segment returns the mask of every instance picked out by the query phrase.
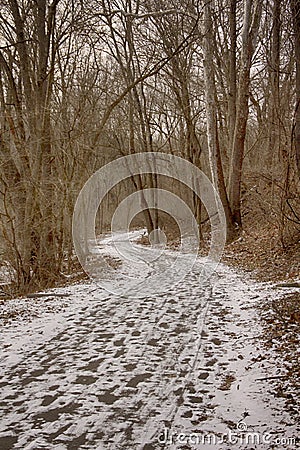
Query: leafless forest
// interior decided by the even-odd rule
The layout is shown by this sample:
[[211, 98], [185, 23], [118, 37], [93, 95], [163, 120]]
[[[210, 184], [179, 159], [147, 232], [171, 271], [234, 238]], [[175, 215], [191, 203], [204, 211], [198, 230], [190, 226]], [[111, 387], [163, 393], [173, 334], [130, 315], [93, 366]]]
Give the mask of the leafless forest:
[[[96, 170], [108, 162], [130, 153], [156, 151], [170, 153], [186, 158], [207, 174], [220, 194], [227, 218], [228, 243], [240, 237], [247, 223], [266, 232], [266, 225], [276, 230], [276, 239], [283, 249], [299, 243], [300, 222], [299, 189], [300, 161], [300, 0], [190, 0], [183, 2], [175, 0], [1, 0], [0, 41], [0, 159], [0, 251], [1, 265], [11, 278], [10, 289], [20, 293], [52, 285], [65, 274], [72, 272], [76, 263], [73, 253], [71, 226], [74, 204], [82, 186]], [[99, 217], [99, 230], [103, 231], [108, 224], [111, 211], [126, 193], [146, 186], [157, 187], [162, 181], [150, 175], [134, 178], [113, 191]], [[206, 217], [198, 199], [191, 194], [189, 200], [201, 229], [205, 235]], [[144, 215], [148, 232], [155, 228], [160, 219], [157, 210], [147, 210]]]

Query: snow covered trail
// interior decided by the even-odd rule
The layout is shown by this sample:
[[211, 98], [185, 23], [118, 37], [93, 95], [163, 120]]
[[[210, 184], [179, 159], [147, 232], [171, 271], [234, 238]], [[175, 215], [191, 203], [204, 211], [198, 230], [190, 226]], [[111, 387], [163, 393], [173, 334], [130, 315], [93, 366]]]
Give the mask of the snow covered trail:
[[[224, 266], [219, 266], [217, 274], [203, 285], [199, 285], [199, 275], [202, 269], [200, 258], [193, 269], [180, 284], [167, 293], [143, 298], [120, 298], [107, 294], [91, 283], [58, 290], [71, 293], [70, 301], [62, 312], [43, 314], [26, 325], [9, 325], [1, 334], [0, 449], [48, 450], [95, 449], [99, 450], [204, 449], [273, 449], [296, 448], [296, 444], [287, 440], [297, 436], [297, 429], [284, 409], [284, 402], [272, 395], [272, 380], [257, 380], [261, 378], [280, 375], [275, 362], [265, 360], [257, 338], [259, 328], [253, 304], [269, 294], [258, 285], [242, 281], [238, 275]], [[251, 442], [257, 434], [260, 444]], [[231, 442], [221, 444], [222, 436]]]

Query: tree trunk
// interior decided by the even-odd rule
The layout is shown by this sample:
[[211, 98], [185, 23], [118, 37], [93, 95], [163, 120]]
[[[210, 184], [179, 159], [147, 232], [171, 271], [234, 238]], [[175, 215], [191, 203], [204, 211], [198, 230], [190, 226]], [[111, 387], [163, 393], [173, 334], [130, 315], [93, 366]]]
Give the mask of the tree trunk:
[[270, 62], [270, 85], [271, 91], [269, 113], [269, 122], [268, 126], [269, 136], [269, 144], [268, 155], [272, 166], [277, 163], [279, 157], [280, 129], [280, 106], [279, 83], [280, 57], [280, 29], [281, 27], [280, 18], [281, 0], [274, 0], [273, 9], [273, 17], [271, 41]]
[[231, 149], [233, 145], [234, 133], [236, 121], [236, 111], [237, 89], [237, 75], [236, 64], [237, 42], [236, 19], [236, 6], [237, 0], [230, 0], [230, 14], [229, 18], [230, 28], [230, 39], [229, 62], [229, 78], [228, 101], [228, 138], [229, 148]]
[[[32, 33], [33, 39], [27, 39], [26, 18], [23, 14], [20, 3], [16, 0], [9, 0], [9, 6], [13, 19], [16, 36], [16, 59], [19, 73], [15, 74], [15, 69], [7, 70], [7, 63], [2, 55], [0, 61], [5, 68], [14, 97], [15, 108], [17, 112], [18, 122], [24, 121], [24, 130], [19, 137], [11, 127], [11, 134], [21, 163], [20, 178], [23, 191], [22, 198], [23, 203], [15, 209], [16, 219], [16, 244], [22, 263], [20, 282], [25, 290], [26, 286], [42, 286], [52, 283], [59, 273], [59, 268], [57, 262], [57, 243], [55, 239], [55, 235], [53, 189], [51, 174], [52, 149], [51, 144], [51, 96], [53, 81], [55, 47], [54, 40], [54, 19], [58, 0], [53, 0], [51, 7], [46, 0], [40, 0], [30, 6], [28, 13], [32, 15], [33, 29]], [[18, 88], [21, 92], [25, 102], [20, 106], [15, 85], [19, 84]]]
[[296, 63], [296, 97], [295, 120], [294, 135], [296, 163], [299, 177], [300, 179], [300, 0], [291, 0], [291, 9], [293, 18], [294, 34], [295, 55]]
[[216, 92], [214, 66], [213, 51], [214, 46], [212, 16], [211, 18], [212, 13], [210, 3], [206, 3], [204, 10], [204, 36], [203, 55], [205, 91], [206, 110], [207, 135], [209, 155], [209, 160], [213, 184], [221, 199], [225, 213], [227, 225], [227, 239], [230, 243], [234, 237], [234, 225], [226, 191], [222, 164], [218, 136], [217, 112], [216, 103], [217, 94]]
[[242, 39], [241, 67], [240, 71], [238, 87], [237, 112], [230, 166], [229, 189], [229, 200], [234, 222], [241, 228], [242, 227], [241, 212], [241, 190], [242, 168], [249, 108], [248, 104], [250, 81], [250, 72], [252, 59], [255, 49], [260, 22], [262, 9], [262, 4], [261, 0], [256, 0], [254, 4], [252, 13], [252, 0], [246, 0], [244, 8], [244, 13]]

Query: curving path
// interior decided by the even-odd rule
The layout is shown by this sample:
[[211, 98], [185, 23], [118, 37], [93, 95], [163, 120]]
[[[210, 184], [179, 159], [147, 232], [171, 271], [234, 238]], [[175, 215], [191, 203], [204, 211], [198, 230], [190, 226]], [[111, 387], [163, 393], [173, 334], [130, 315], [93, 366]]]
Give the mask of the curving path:
[[[254, 303], [269, 295], [258, 286], [242, 280], [237, 274], [222, 266], [209, 282], [199, 286], [199, 275], [202, 268], [200, 258], [194, 268], [180, 284], [167, 293], [139, 299], [121, 298], [106, 294], [92, 284], [69, 287], [58, 292], [69, 292], [71, 296], [63, 311], [46, 313], [24, 325], [10, 325], [1, 332], [0, 449], [47, 450], [95, 449], [102, 450], [203, 449], [255, 448], [266, 449], [296, 448], [294, 443], [288, 444], [288, 437], [296, 437], [296, 427], [284, 409], [284, 404], [273, 396], [272, 382], [257, 379], [281, 374], [274, 361], [266, 361], [257, 337], [260, 329], [255, 313]], [[259, 433], [260, 444], [245, 445], [246, 434], [251, 439], [254, 432]], [[235, 444], [221, 443], [224, 436]]]

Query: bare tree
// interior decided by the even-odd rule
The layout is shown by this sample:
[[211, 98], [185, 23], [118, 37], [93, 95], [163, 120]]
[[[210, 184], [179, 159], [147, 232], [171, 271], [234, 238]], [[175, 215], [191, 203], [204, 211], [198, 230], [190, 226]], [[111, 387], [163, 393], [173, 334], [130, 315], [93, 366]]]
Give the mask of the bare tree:
[[249, 110], [248, 101], [249, 97], [250, 73], [252, 59], [256, 46], [262, 10], [262, 2], [258, 0], [254, 2], [250, 0], [245, 0], [244, 7], [243, 27], [242, 36], [242, 49], [240, 71], [238, 85], [237, 111], [230, 165], [229, 196], [231, 209], [234, 221], [240, 226], [242, 225], [241, 218], [241, 206], [240, 202], [241, 194], [241, 189], [242, 167], [243, 162], [247, 123]]
[[295, 56], [296, 64], [296, 96], [295, 119], [295, 126], [294, 130], [295, 142], [295, 148], [296, 162], [298, 169], [298, 174], [300, 178], [300, 0], [291, 0], [290, 2], [291, 6], [291, 10], [293, 19], [294, 33]]
[[205, 88], [206, 110], [207, 137], [208, 143], [209, 159], [212, 176], [212, 180], [215, 188], [220, 196], [225, 212], [227, 224], [227, 240], [230, 241], [234, 238], [235, 233], [235, 229], [226, 191], [223, 169], [220, 151], [218, 136], [217, 110], [216, 103], [217, 97], [215, 81], [213, 50], [214, 46], [214, 30], [212, 20], [212, 12], [210, 3], [206, 3], [204, 8], [203, 47], [203, 58]]
[[[0, 58], [2, 68], [8, 88], [7, 93], [12, 93], [14, 100], [10, 107], [6, 106], [8, 102], [3, 97], [5, 113], [10, 127], [10, 139], [7, 143], [10, 148], [10, 163], [15, 169], [18, 179], [12, 187], [10, 180], [2, 178], [3, 184], [16, 190], [18, 198], [17, 205], [14, 209], [15, 245], [14, 249], [20, 276], [20, 283], [26, 285], [34, 276], [37, 282], [47, 279], [51, 282], [58, 269], [56, 265], [56, 245], [55, 226], [52, 221], [53, 216], [52, 185], [51, 163], [53, 156], [51, 152], [50, 109], [54, 70], [55, 47], [54, 36], [54, 22], [58, 0], [54, 0], [49, 6], [45, 0], [34, 4], [27, 5], [27, 10], [15, 0], [9, 0], [7, 7], [7, 16], [11, 26], [11, 40], [1, 53]], [[30, 30], [27, 21], [29, 16], [34, 25]], [[13, 119], [14, 114], [17, 122]]]

